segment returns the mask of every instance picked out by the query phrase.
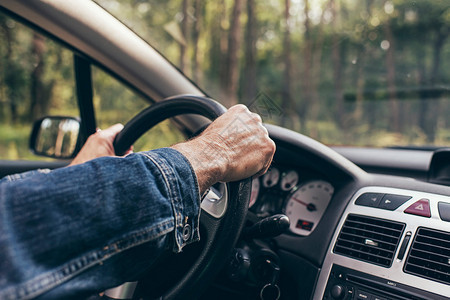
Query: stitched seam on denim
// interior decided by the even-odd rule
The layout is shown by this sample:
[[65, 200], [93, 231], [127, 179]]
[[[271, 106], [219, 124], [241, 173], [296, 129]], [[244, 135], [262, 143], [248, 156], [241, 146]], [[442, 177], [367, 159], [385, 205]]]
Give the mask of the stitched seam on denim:
[[[176, 199], [176, 198], [173, 194], [172, 184], [170, 182], [173, 180], [169, 180], [166, 175], [170, 175], [171, 178], [175, 178], [175, 176], [171, 170], [170, 168], [166, 167], [166, 165], [164, 164], [160, 164], [158, 163], [156, 158], [154, 158], [147, 153], [142, 153], [148, 158], [149, 158], [160, 171], [164, 179], [166, 186], [170, 199]], [[175, 214], [176, 223], [178, 223], [177, 217]]]
[[[57, 270], [42, 274], [16, 287], [11, 287], [0, 292], [0, 299], [30, 299], [50, 290], [88, 269], [122, 252], [131, 248], [145, 243], [160, 237], [172, 231], [174, 227], [173, 220], [168, 220], [159, 224], [132, 234], [117, 241], [105, 246], [100, 250], [95, 250], [76, 259], [58, 268]], [[150, 232], [163, 228], [160, 232], [148, 236], [144, 236]], [[134, 240], [132, 243], [130, 240]]]
[[164, 179], [168, 192], [172, 206], [175, 221], [174, 228], [175, 243], [176, 243], [178, 251], [180, 251], [183, 243], [179, 241], [177, 229], [178, 227], [182, 226], [181, 215], [177, 208], [175, 203], [179, 203], [180, 202], [174, 194], [173, 196], [173, 190], [177, 190], [171, 188], [172, 186], [171, 181], [167, 177], [168, 174], [175, 182], [176, 178], [171, 169], [167, 167], [164, 163], [159, 164], [157, 161], [157, 158], [152, 157], [149, 153], [141, 153], [151, 160], [154, 164], [160, 171]]
[[[196, 188], [198, 197], [198, 204], [201, 210], [201, 198], [197, 175], [190, 162], [182, 153], [175, 149], [172, 149], [177, 152], [181, 155], [181, 156], [187, 163], [193, 175], [195, 184], [196, 184]], [[197, 226], [195, 232], [195, 233], [199, 240], [200, 236], [199, 230], [200, 218], [200, 212], [197, 216], [196, 222]]]

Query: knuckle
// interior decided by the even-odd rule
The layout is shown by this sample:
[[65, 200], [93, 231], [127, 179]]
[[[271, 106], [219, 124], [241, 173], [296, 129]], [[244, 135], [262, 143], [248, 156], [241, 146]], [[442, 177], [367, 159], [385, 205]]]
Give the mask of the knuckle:
[[275, 153], [276, 149], [276, 145], [274, 141], [269, 138], [269, 140], [267, 144], [267, 149], [269, 154], [272, 155]]
[[251, 112], [253, 113], [251, 113], [252, 118], [258, 122], [258, 123], [262, 123], [262, 119], [260, 115], [256, 113]]
[[237, 104], [230, 108], [230, 110], [235, 110], [239, 112], [243, 112], [249, 109], [244, 105], [242, 104]]

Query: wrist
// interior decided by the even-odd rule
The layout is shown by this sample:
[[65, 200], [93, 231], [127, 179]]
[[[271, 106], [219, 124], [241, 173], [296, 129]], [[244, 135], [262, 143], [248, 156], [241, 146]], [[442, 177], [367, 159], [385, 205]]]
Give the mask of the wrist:
[[186, 157], [190, 163], [197, 177], [198, 185], [199, 183], [200, 194], [203, 194], [210, 186], [224, 178], [227, 160], [223, 156], [223, 151], [217, 143], [206, 140], [200, 137], [193, 140], [172, 146], [172, 148], [178, 151]]

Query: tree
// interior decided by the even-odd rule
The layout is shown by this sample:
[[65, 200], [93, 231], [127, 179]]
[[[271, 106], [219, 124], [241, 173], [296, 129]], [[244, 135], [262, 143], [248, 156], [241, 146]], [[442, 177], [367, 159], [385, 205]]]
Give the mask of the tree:
[[292, 68], [291, 47], [291, 38], [290, 11], [290, 0], [284, 0], [284, 19], [285, 27], [284, 32], [283, 47], [284, 69], [283, 83], [282, 98], [282, 108], [284, 109], [284, 113], [281, 119], [281, 125], [286, 126], [290, 116], [287, 114], [296, 109], [293, 109], [294, 105], [292, 95], [292, 76], [293, 72]]
[[312, 52], [311, 29], [311, 24], [309, 16], [310, 8], [309, 4], [309, 0], [305, 0], [304, 5], [304, 34], [303, 59], [303, 71], [301, 75], [302, 80], [303, 94], [303, 100], [298, 110], [300, 117], [301, 126], [304, 131], [305, 126], [306, 128], [307, 111], [311, 104], [312, 100]]
[[201, 29], [202, 29], [204, 10], [204, 1], [200, 0], [194, 0], [194, 23], [192, 37], [193, 49], [192, 70], [193, 80], [201, 85], [203, 77], [201, 70], [201, 65], [199, 49], [199, 44]]
[[393, 131], [398, 132], [400, 131], [399, 114], [399, 110], [397, 101], [396, 82], [395, 83], [396, 73], [395, 68], [396, 64], [394, 55], [395, 51], [395, 42], [391, 27], [391, 21], [387, 20], [384, 26], [386, 40], [384, 40], [382, 46], [386, 53], [385, 58], [387, 81], [387, 85], [389, 101], [390, 112], [389, 117], [390, 127]]
[[243, 85], [243, 99], [250, 103], [256, 96], [257, 92], [256, 73], [256, 53], [257, 51], [256, 46], [257, 34], [256, 30], [257, 24], [256, 13], [255, 0], [247, 0], [247, 20], [245, 36], [245, 66], [243, 72], [244, 76]]
[[238, 90], [239, 78], [239, 52], [241, 45], [241, 26], [240, 22], [242, 7], [243, 0], [235, 0], [231, 17], [231, 19], [228, 40], [228, 49], [227, 54], [225, 78], [223, 83], [226, 97], [225, 102], [230, 106], [238, 103], [237, 94]]
[[[46, 64], [45, 53], [47, 48], [45, 39], [40, 34], [34, 33], [33, 36], [31, 52], [35, 66], [31, 74], [31, 86], [30, 97], [31, 101], [30, 106], [30, 112], [29, 119], [34, 120], [48, 113], [53, 88], [56, 80], [53, 78], [46, 83], [44, 79], [44, 73]], [[58, 59], [60, 65], [60, 56]]]
[[[187, 41], [188, 34], [189, 28], [188, 29], [189, 23], [188, 12], [189, 4], [189, 0], [183, 0], [182, 3], [182, 11], [183, 17], [181, 23], [181, 30], [184, 40]], [[187, 43], [180, 43], [180, 60], [179, 65], [180, 69], [184, 72], [186, 71], [186, 63], [187, 47]]]

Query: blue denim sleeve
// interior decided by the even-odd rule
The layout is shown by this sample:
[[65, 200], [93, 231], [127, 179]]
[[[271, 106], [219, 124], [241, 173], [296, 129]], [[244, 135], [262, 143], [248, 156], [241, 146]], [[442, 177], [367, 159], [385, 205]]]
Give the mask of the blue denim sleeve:
[[[199, 240], [199, 221], [200, 201], [197, 179], [187, 159], [176, 150], [168, 148], [132, 154], [124, 158], [106, 157], [93, 160], [84, 164], [59, 169], [48, 172], [28, 172], [20, 176], [10, 176], [0, 180], [0, 299], [32, 298], [43, 294], [56, 297], [64, 297], [64, 291], [89, 291], [109, 288], [128, 280], [127, 275], [130, 267], [136, 275], [142, 268], [137, 260], [140, 256], [129, 255], [133, 249], [141, 249], [145, 246], [146, 256], [151, 261], [166, 248], [178, 253], [186, 244]], [[125, 268], [117, 258], [122, 258], [128, 263]], [[58, 289], [63, 292], [51, 294]]]

